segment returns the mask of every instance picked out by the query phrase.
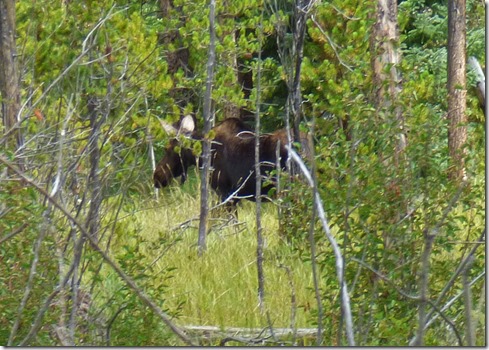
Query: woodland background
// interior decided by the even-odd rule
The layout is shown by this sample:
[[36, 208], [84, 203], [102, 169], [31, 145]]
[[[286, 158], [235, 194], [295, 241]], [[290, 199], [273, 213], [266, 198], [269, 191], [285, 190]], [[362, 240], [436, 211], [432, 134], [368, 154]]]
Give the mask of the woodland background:
[[[465, 62], [468, 56], [485, 63], [484, 3], [479, 0], [381, 0], [281, 1], [267, 0], [217, 1], [213, 17], [209, 10], [215, 2], [174, 0], [122, 1], [0, 1], [2, 128], [0, 145], [0, 345], [216, 345], [273, 344], [392, 346], [410, 345], [486, 345], [485, 254], [485, 115], [477, 84], [482, 80]], [[244, 117], [254, 126], [258, 115], [262, 133], [286, 126], [310, 132], [314, 138], [314, 158], [306, 161], [313, 174], [314, 186], [299, 178], [289, 183], [284, 173], [280, 191], [270, 204], [241, 203], [237, 222], [218, 209], [209, 211], [206, 251], [197, 253], [200, 178], [196, 168], [184, 185], [154, 191], [151, 173], [169, 139], [157, 119], [173, 122], [188, 113], [195, 115], [201, 129], [206, 118]], [[328, 227], [339, 248], [345, 269], [338, 275], [338, 260], [317, 216], [323, 207]], [[211, 26], [215, 29], [215, 55], [212, 59]], [[346, 287], [349, 301], [339, 290]], [[189, 143], [198, 152], [200, 143]]]

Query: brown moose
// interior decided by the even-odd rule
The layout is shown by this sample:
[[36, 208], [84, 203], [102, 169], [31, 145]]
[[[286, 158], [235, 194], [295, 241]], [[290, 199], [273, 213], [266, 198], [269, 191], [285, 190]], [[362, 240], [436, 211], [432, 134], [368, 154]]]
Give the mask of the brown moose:
[[[236, 203], [242, 198], [255, 200], [256, 190], [256, 179], [253, 175], [255, 167], [255, 137], [253, 131], [239, 118], [228, 118], [213, 128], [213, 136], [211, 151], [211, 175], [210, 184], [223, 201], [233, 194], [232, 203]], [[173, 178], [181, 177], [181, 184], [185, 181], [189, 167], [197, 164], [198, 158], [189, 148], [181, 147], [178, 138], [173, 138], [166, 149], [165, 154], [156, 167], [153, 175], [155, 187], [160, 188], [167, 186]], [[262, 193], [266, 194], [274, 186], [272, 181], [264, 181], [270, 171], [276, 168], [278, 152], [280, 167], [284, 169], [286, 165], [287, 153], [285, 146], [287, 142], [287, 134], [284, 128], [271, 133], [262, 135], [260, 139], [260, 171], [263, 177], [262, 184]], [[185, 116], [176, 127], [162, 122], [162, 125], [167, 132], [174, 135], [182, 134], [195, 140], [202, 140], [202, 136], [195, 128], [195, 122], [191, 116]], [[301, 135], [303, 147], [307, 146], [306, 135]]]

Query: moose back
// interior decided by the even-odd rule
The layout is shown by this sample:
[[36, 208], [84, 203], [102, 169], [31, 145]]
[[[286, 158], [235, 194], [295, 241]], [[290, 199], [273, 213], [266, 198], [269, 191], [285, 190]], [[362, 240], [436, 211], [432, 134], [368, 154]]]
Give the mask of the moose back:
[[[240, 118], [228, 118], [213, 128], [214, 137], [212, 141], [211, 152], [211, 175], [210, 184], [224, 202], [230, 195], [234, 194], [233, 200], [234, 204], [241, 198], [255, 200], [256, 191], [255, 164], [255, 137], [253, 132]], [[166, 149], [165, 154], [156, 167], [153, 175], [155, 187], [160, 188], [167, 186], [173, 179], [181, 176], [181, 184], [185, 181], [189, 167], [197, 164], [198, 158], [189, 148], [181, 147], [177, 138], [173, 138]], [[264, 186], [265, 175], [276, 168], [278, 152], [280, 167], [284, 169], [287, 156], [287, 151], [285, 147], [287, 143], [287, 134], [285, 129], [281, 129], [272, 133], [261, 135], [260, 140], [260, 171], [263, 177], [262, 182], [262, 193], [266, 193], [274, 186], [269, 182]], [[183, 134], [197, 140], [202, 140], [202, 136], [195, 128], [195, 123], [191, 116], [185, 116], [176, 127], [162, 122], [164, 129], [171, 134]], [[301, 135], [301, 143], [307, 149], [307, 141], [305, 135]]]

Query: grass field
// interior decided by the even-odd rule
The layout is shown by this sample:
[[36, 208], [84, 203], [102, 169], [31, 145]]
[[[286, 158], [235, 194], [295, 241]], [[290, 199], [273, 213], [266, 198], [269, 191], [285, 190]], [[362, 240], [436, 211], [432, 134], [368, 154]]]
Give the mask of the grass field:
[[[207, 238], [207, 250], [203, 257], [197, 257], [197, 245], [199, 204], [197, 182], [188, 181], [183, 187], [173, 186], [160, 191], [158, 200], [149, 200], [143, 206], [147, 208], [126, 216], [120, 223], [130, 232], [134, 232], [139, 236], [137, 241], [133, 235], [119, 236], [113, 248], [141, 243], [139, 249], [146, 261], [138, 261], [144, 266], [152, 266], [151, 278], [165, 285], [165, 306], [172, 311], [181, 305], [181, 310], [177, 322], [181, 325], [208, 325], [222, 327], [267, 327], [267, 316], [259, 310], [257, 290], [255, 203], [243, 201], [238, 208], [238, 222], [231, 220], [226, 212], [218, 210], [212, 213], [210, 221], [211, 231]], [[262, 227], [265, 240], [264, 261], [265, 285], [265, 307], [269, 314], [274, 327], [312, 327], [313, 318], [306, 310], [315, 303], [311, 268], [310, 264], [302, 262], [279, 236], [276, 207], [272, 202], [263, 205]], [[174, 269], [169, 279], [168, 269]]]

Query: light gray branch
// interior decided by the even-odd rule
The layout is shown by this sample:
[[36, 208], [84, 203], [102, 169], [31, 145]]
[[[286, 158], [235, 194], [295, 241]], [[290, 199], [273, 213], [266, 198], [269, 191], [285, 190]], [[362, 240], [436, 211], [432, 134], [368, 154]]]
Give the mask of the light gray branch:
[[[335, 239], [331, 233], [329, 225], [327, 220], [319, 193], [315, 190], [314, 196], [317, 212], [327, 238], [333, 249], [336, 260], [336, 271], [339, 282], [341, 295], [342, 305], [341, 305], [345, 318], [346, 334], [349, 346], [355, 346], [353, 323], [351, 312], [350, 300], [346, 283], [343, 279], [344, 273], [344, 261], [339, 247]], [[297, 164], [307, 180], [311, 188], [315, 188], [313, 179], [309, 171], [296, 151], [287, 145], [286, 148], [292, 160]]]

